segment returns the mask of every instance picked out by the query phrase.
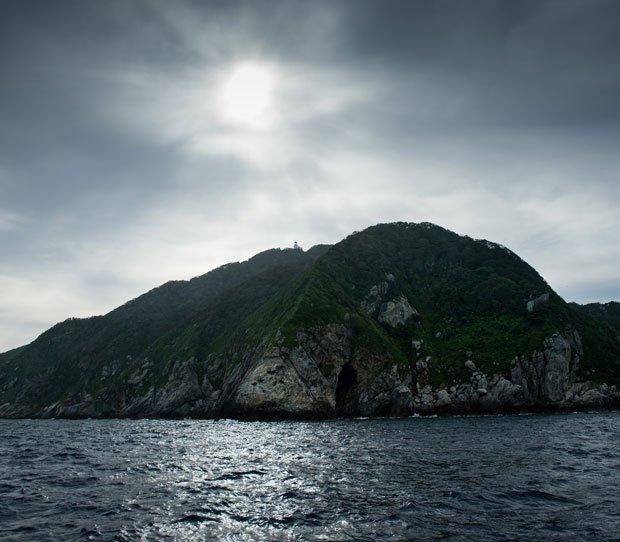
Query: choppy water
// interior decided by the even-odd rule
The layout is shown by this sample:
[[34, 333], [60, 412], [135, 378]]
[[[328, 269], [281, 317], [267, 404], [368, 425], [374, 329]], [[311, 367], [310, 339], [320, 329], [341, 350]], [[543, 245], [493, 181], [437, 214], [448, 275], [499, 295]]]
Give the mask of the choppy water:
[[0, 420], [0, 540], [10, 540], [366, 540], [620, 540], [620, 413], [311, 422], [246, 423], [226, 421], [59, 421], [24, 421]]

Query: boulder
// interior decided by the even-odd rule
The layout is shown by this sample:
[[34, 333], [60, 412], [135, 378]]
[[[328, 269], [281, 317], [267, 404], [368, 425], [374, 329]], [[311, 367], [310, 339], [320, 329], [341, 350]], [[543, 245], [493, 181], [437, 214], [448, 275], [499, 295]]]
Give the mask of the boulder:
[[442, 408], [452, 404], [452, 400], [450, 394], [444, 389], [442, 389], [437, 392], [437, 399], [435, 404], [437, 408]]
[[403, 295], [399, 298], [388, 302], [382, 305], [378, 320], [383, 323], [385, 323], [394, 328], [407, 322], [407, 320], [413, 316], [417, 316], [418, 314], [417, 310], [410, 305], [408, 300]]

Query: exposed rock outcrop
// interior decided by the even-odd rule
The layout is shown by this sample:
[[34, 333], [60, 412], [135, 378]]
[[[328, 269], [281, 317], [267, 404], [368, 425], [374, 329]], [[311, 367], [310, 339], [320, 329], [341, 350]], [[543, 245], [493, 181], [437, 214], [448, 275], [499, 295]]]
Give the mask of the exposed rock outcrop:
[[529, 313], [533, 312], [537, 306], [538, 306], [549, 301], [549, 293], [544, 293], [534, 299], [530, 300], [526, 303], [526, 308]]
[[561, 401], [564, 397], [566, 392], [575, 381], [580, 359], [583, 354], [581, 339], [576, 331], [572, 331], [565, 336], [556, 333], [545, 340], [545, 349], [540, 352], [534, 352], [528, 359], [523, 356], [514, 359], [511, 371], [511, 381], [521, 386], [524, 400], [528, 402], [554, 402]]
[[378, 320], [389, 325], [394, 328], [407, 322], [407, 320], [413, 316], [417, 316], [418, 314], [417, 310], [411, 306], [408, 300], [403, 296], [397, 298], [382, 305]]
[[[503, 412], [530, 409], [563, 410], [618, 406], [620, 402], [620, 394], [615, 386], [602, 385], [597, 387], [590, 382], [577, 382], [578, 369], [583, 350], [581, 338], [574, 329], [563, 335], [556, 333], [544, 340], [544, 350], [534, 352], [529, 356], [521, 356], [514, 359], [509, 375], [494, 374], [489, 376], [478, 370], [469, 358], [464, 365], [472, 372], [470, 381], [451, 388], [435, 390], [429, 385], [419, 384], [414, 401], [415, 409], [424, 414], [443, 413]], [[427, 367], [426, 362], [417, 362], [417, 368], [423, 384]]]
[[401, 295], [390, 300], [384, 301], [390, 289], [390, 284], [395, 282], [395, 276], [389, 273], [385, 275], [387, 280], [372, 286], [370, 290], [361, 304], [363, 309], [369, 314], [376, 318], [380, 322], [388, 325], [394, 328], [400, 325], [404, 325], [412, 316], [419, 316], [418, 311], [411, 305], [406, 297]]
[[259, 417], [263, 414], [272, 417], [309, 417], [407, 415], [412, 413], [412, 394], [409, 386], [411, 379], [400, 374], [397, 366], [392, 365], [389, 370], [383, 370], [387, 360], [361, 350], [353, 351], [351, 344], [351, 331], [343, 325], [332, 324], [325, 327], [298, 333], [298, 345], [294, 347], [275, 344], [271, 347], [244, 376], [236, 393], [233, 407], [242, 417]]

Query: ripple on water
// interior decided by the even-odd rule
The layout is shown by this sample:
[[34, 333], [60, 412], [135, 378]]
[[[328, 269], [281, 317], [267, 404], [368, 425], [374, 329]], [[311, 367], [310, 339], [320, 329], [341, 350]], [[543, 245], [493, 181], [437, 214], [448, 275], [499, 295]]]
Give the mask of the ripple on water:
[[77, 421], [0, 420], [0, 538], [18, 541], [65, 540], [183, 540], [206, 539], [235, 540], [540, 540], [611, 540], [620, 530], [620, 514], [614, 496], [620, 483], [620, 413], [585, 414], [311, 422], [249, 423], [230, 421], [93, 420]]

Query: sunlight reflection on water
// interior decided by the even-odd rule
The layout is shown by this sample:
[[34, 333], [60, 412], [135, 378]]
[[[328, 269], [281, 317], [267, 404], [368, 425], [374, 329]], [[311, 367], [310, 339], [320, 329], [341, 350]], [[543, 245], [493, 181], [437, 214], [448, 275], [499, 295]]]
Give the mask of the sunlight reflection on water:
[[0, 536], [14, 540], [100, 539], [105, 540], [291, 540], [516, 539], [523, 540], [610, 539], [620, 529], [620, 516], [613, 498], [620, 480], [620, 413], [488, 417], [257, 423], [225, 421], [104, 420], [68, 421], [0, 420]]

